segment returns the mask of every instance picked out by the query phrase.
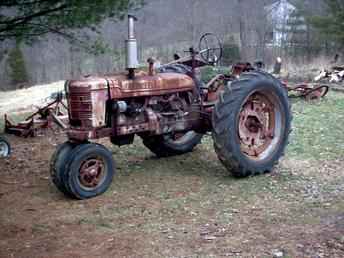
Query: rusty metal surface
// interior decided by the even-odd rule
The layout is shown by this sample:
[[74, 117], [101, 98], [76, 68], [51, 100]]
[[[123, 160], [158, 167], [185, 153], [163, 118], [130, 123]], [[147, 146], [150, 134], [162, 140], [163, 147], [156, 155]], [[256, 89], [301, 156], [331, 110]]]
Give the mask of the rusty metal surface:
[[313, 100], [317, 100], [322, 98], [327, 95], [327, 94], [329, 90], [329, 86], [325, 85], [308, 84], [304, 83], [305, 84], [299, 84], [291, 86], [289, 85], [285, 82], [283, 82], [284, 87], [290, 92], [297, 94], [293, 96], [297, 97], [301, 97], [304, 98], [308, 101]]
[[150, 123], [148, 122], [146, 123], [133, 125], [121, 126], [117, 127], [116, 131], [117, 135], [126, 135], [133, 134], [141, 132], [150, 131], [154, 131], [156, 127], [156, 124], [154, 127], [150, 127]]
[[81, 142], [85, 141], [89, 139], [97, 139], [110, 136], [112, 135], [112, 129], [110, 128], [81, 128], [77, 129], [73, 128], [71, 128], [66, 131], [66, 133], [67, 135], [70, 140], [75, 141]]
[[239, 116], [239, 124], [238, 129], [241, 148], [244, 153], [252, 158], [258, 158], [260, 154], [264, 152], [271, 144], [274, 137], [275, 125], [275, 118], [274, 105], [267, 96], [259, 93], [256, 93], [250, 97], [243, 106]]
[[220, 93], [224, 90], [224, 87], [227, 82], [226, 76], [222, 74], [219, 74], [209, 81], [205, 87], [207, 89], [205, 93], [205, 101], [207, 102], [206, 105], [210, 105], [217, 101]]
[[176, 92], [191, 91], [195, 86], [194, 82], [192, 78], [186, 75], [174, 73], [162, 73], [152, 76], [136, 76], [134, 80], [130, 80], [125, 77], [127, 76], [120, 75], [107, 78], [110, 84], [111, 99], [120, 99], [134, 97], [139, 97], [159, 95], [168, 94]]
[[107, 82], [109, 82], [111, 95], [111, 99], [120, 99], [133, 97], [137, 97], [157, 95], [161, 95], [175, 92], [188, 91], [192, 90], [195, 85], [192, 78], [186, 75], [174, 73], [162, 73], [151, 76], [141, 72], [132, 80], [128, 78], [126, 74], [109, 75], [102, 77], [87, 77], [80, 80], [70, 80], [68, 89], [81, 92], [86, 92], [85, 87], [89, 91], [107, 90]]
[[[150, 76], [145, 73], [141, 73], [141, 75], [136, 75], [134, 79], [128, 79], [127, 75], [121, 74], [103, 77], [89, 77], [79, 80], [70, 81], [67, 85], [68, 99], [70, 122], [72, 129], [69, 133], [70, 138], [78, 140], [83, 140], [91, 138], [97, 138], [99, 130], [108, 126], [106, 116], [108, 112], [113, 112], [112, 119], [115, 123], [112, 131], [106, 131], [111, 135], [125, 135], [148, 131], [153, 131], [160, 134], [162, 131], [160, 124], [165, 120], [158, 117], [149, 106], [159, 102], [170, 104], [173, 110], [173, 103], [177, 109], [180, 105], [185, 108], [186, 104], [179, 104], [174, 98], [174, 93], [190, 92], [194, 89], [195, 85], [191, 77], [182, 74], [172, 73], [166, 73]], [[125, 100], [129, 103], [136, 99], [145, 99], [145, 103], [142, 103], [142, 111], [138, 112], [139, 114], [131, 116], [127, 115], [119, 114], [113, 110], [107, 110], [106, 103], [110, 100], [114, 103], [120, 100]], [[169, 96], [165, 101], [164, 95]]]
[[322, 86], [317, 86], [309, 90], [306, 96], [305, 96], [307, 100], [310, 100], [319, 99], [327, 95], [327, 94], [329, 90], [329, 86], [325, 85], [320, 85]]
[[109, 98], [107, 82], [104, 78], [91, 77], [85, 80], [70, 81], [68, 85], [68, 103], [70, 111], [69, 113], [72, 126], [91, 127], [100, 127], [105, 126], [106, 102]]
[[78, 177], [80, 181], [81, 185], [81, 187], [85, 189], [86, 190], [94, 189], [95, 188], [102, 183], [105, 178], [106, 170], [106, 166], [103, 159], [102, 159], [98, 157], [94, 157], [87, 160], [83, 162], [79, 170], [79, 174]]
[[[85, 85], [80, 83], [80, 81], [76, 82], [72, 81], [73, 82], [69, 82], [68, 88], [67, 101], [69, 109], [69, 117], [71, 126], [75, 126], [90, 127], [92, 126], [92, 120], [93, 112], [92, 99], [91, 92], [92, 84]], [[104, 102], [105, 100], [101, 101]]]

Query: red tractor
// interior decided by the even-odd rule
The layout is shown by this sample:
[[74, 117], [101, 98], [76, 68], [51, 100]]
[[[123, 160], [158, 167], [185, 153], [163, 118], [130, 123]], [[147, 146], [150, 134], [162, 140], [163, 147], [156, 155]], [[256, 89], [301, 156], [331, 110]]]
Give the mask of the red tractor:
[[73, 198], [82, 199], [94, 197], [105, 192], [111, 184], [115, 170], [112, 153], [103, 146], [90, 141], [108, 136], [112, 143], [119, 146], [133, 143], [135, 135], [140, 137], [146, 147], [159, 157], [164, 157], [183, 154], [192, 151], [205, 133], [212, 132], [215, 150], [220, 161], [234, 176], [243, 177], [270, 172], [283, 154], [288, 141], [291, 125], [291, 114], [287, 91], [279, 81], [269, 74], [258, 71], [244, 73], [234, 79], [219, 74], [205, 86], [197, 78], [195, 69], [202, 66], [216, 63], [222, 54], [221, 44], [213, 34], [205, 34], [200, 41], [199, 52], [191, 47], [189, 56], [182, 58], [175, 56], [176, 60], [155, 70], [154, 61], [150, 59], [148, 72], [137, 71], [137, 44], [134, 34], [135, 17], [128, 15], [129, 38], [126, 42], [127, 54], [127, 73], [98, 77], [89, 76], [78, 80], [67, 81], [65, 87], [68, 104], [70, 127], [67, 132], [69, 140], [57, 148], [51, 160], [51, 174], [53, 182], [60, 191]]

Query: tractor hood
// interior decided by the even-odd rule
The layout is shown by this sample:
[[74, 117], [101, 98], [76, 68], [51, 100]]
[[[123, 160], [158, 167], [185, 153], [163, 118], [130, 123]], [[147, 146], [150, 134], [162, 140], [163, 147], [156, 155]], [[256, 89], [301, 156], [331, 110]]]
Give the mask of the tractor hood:
[[162, 73], [151, 76], [145, 75], [139, 75], [132, 79], [128, 79], [127, 75], [123, 74], [100, 77], [89, 77], [78, 80], [69, 80], [67, 92], [79, 89], [79, 90], [84, 91], [80, 88], [86, 88], [90, 91], [95, 91], [104, 90], [107, 95], [109, 91], [111, 95], [111, 99], [121, 99], [133, 97], [140, 97], [156, 95], [160, 95], [178, 92], [188, 91], [192, 91], [195, 86], [193, 79], [187, 75], [175, 73]]
[[192, 78], [186, 75], [174, 73], [163, 73], [152, 76], [145, 75], [141, 76], [136, 76], [132, 81], [125, 76], [116, 76], [107, 78], [109, 82], [111, 91], [111, 97], [116, 99], [117, 98], [140, 97], [145, 96], [160, 95], [184, 91], [189, 91], [195, 88], [194, 82]]

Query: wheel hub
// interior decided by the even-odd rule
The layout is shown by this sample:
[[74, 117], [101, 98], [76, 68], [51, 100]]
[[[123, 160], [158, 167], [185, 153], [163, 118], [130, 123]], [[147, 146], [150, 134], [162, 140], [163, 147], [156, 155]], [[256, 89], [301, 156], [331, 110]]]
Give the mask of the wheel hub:
[[102, 159], [98, 158], [91, 158], [93, 159], [89, 159], [82, 164], [79, 171], [79, 178], [81, 185], [87, 188], [94, 188], [98, 186], [104, 177], [105, 175], [105, 165]]
[[266, 150], [274, 138], [275, 124], [274, 104], [264, 95], [260, 93], [255, 93], [249, 97], [243, 106], [239, 116], [239, 137], [242, 151], [247, 155], [251, 157], [257, 158], [260, 154]]

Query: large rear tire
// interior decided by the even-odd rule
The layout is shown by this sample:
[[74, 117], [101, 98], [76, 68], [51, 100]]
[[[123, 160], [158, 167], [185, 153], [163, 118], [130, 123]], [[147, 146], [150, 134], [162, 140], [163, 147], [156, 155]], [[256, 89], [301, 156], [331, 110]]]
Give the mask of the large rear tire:
[[[165, 157], [179, 155], [187, 153], [193, 151], [194, 147], [200, 143], [203, 135], [194, 132], [194, 131], [190, 131], [185, 133], [172, 133], [167, 135], [149, 136], [141, 136], [143, 140], [143, 144], [150, 150], [159, 157]], [[191, 68], [182, 64], [174, 64], [172, 65], [164, 66], [159, 69], [159, 73], [176, 73], [185, 74], [191, 76], [192, 73]], [[201, 83], [196, 77], [194, 79], [197, 89], [201, 88]]]
[[242, 177], [270, 172], [283, 154], [288, 143], [288, 139], [291, 129], [291, 121], [292, 117], [287, 92], [279, 81], [267, 73], [255, 71], [257, 72], [243, 73], [240, 78], [225, 87], [225, 91], [221, 95], [215, 107], [213, 114], [213, 137], [215, 150], [221, 163], [235, 176]]
[[201, 142], [202, 135], [198, 134], [193, 131], [189, 131], [184, 134], [172, 134], [166, 135], [152, 136], [142, 137], [144, 145], [152, 152], [159, 157], [165, 157], [179, 155], [187, 153], [193, 151], [194, 147]]

